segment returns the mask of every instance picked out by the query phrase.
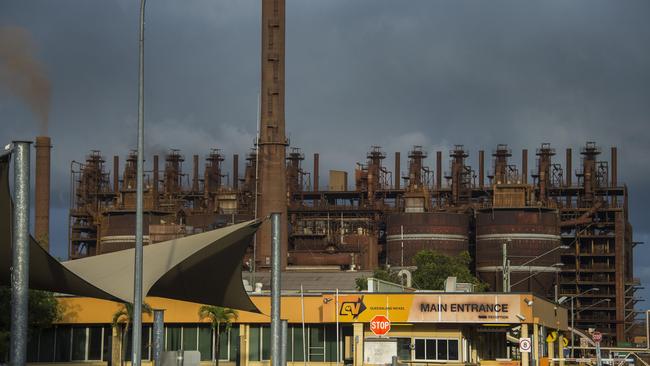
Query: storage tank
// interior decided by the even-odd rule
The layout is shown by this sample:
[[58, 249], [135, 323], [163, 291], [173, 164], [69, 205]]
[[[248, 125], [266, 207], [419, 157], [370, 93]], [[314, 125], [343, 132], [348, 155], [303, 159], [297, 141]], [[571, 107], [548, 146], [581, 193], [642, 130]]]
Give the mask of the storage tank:
[[491, 291], [504, 291], [503, 286], [502, 266], [503, 262], [503, 243], [507, 243], [507, 257], [510, 261], [510, 291], [515, 292], [531, 291], [546, 296], [552, 296], [558, 275], [559, 267], [555, 266], [560, 260], [560, 245], [559, 218], [556, 210], [540, 208], [495, 208], [478, 211], [476, 219], [476, 267], [479, 278], [483, 281], [488, 283]]
[[469, 215], [460, 213], [436, 212], [419, 213], [397, 213], [387, 215], [386, 224], [386, 242], [388, 263], [392, 266], [408, 266], [413, 265], [413, 258], [421, 250], [434, 250], [445, 255], [457, 255], [461, 252], [469, 250]]

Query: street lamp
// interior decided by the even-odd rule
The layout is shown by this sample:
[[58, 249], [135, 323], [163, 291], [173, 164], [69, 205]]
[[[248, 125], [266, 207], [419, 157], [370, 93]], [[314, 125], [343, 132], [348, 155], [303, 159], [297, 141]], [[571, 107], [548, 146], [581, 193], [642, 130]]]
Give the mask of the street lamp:
[[574, 356], [574, 315], [575, 317], [574, 308], [574, 298], [581, 296], [589, 292], [594, 291], [599, 291], [599, 288], [594, 287], [577, 294], [569, 297], [565, 296], [561, 297], [558, 301], [558, 305], [563, 303], [567, 301], [565, 300], [570, 300], [571, 308], [570, 307], [571, 317], [571, 358], [575, 357]]

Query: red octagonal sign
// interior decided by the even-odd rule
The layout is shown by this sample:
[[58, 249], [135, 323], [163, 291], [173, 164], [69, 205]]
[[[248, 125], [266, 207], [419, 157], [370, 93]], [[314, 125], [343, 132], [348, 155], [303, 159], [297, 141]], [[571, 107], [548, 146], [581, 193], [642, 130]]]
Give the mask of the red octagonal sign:
[[386, 316], [382, 315], [375, 315], [370, 322], [370, 329], [374, 334], [379, 336], [384, 335], [388, 333], [391, 327], [390, 320]]

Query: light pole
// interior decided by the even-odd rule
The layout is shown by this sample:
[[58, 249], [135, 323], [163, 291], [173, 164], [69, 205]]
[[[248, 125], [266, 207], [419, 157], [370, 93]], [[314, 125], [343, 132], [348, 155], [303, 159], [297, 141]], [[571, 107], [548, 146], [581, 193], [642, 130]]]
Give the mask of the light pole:
[[143, 300], [142, 285], [143, 259], [143, 176], [144, 170], [143, 166], [144, 134], [144, 28], [145, 8], [146, 0], [141, 0], [140, 5], [139, 30], [139, 64], [138, 87], [138, 112], [137, 145], [137, 168], [136, 191], [136, 221], [134, 267], [133, 331], [132, 348], [132, 366], [141, 366], [141, 343], [142, 321], [142, 304]]
[[568, 297], [564, 296], [557, 301], [559, 305], [563, 303], [567, 300], [570, 300], [571, 323], [571, 358], [575, 357], [574, 356], [574, 328], [575, 330], [574, 323], [574, 315], [575, 317], [574, 308], [574, 299], [585, 294], [589, 292], [595, 291], [599, 291], [599, 288], [594, 287], [572, 296]]

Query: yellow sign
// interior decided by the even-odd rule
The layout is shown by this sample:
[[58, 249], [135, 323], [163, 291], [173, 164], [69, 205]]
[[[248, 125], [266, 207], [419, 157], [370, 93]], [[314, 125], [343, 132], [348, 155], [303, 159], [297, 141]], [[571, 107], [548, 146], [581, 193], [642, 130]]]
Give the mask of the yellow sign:
[[569, 343], [568, 337], [567, 339], [566, 337], [562, 339], [562, 342], [564, 347], [568, 347]]
[[505, 295], [467, 294], [462, 295], [454, 294], [380, 294], [342, 295], [338, 297], [338, 303], [335, 295], [323, 295], [323, 321], [328, 322], [334, 322], [338, 318], [338, 322], [369, 322], [375, 315], [385, 315], [393, 322], [428, 322], [469, 323], [519, 323], [520, 302], [518, 297]]
[[555, 342], [557, 339], [558, 334], [556, 333], [558, 332], [554, 331], [550, 333], [549, 333], [547, 337], [546, 338], [546, 342], [549, 343]]

